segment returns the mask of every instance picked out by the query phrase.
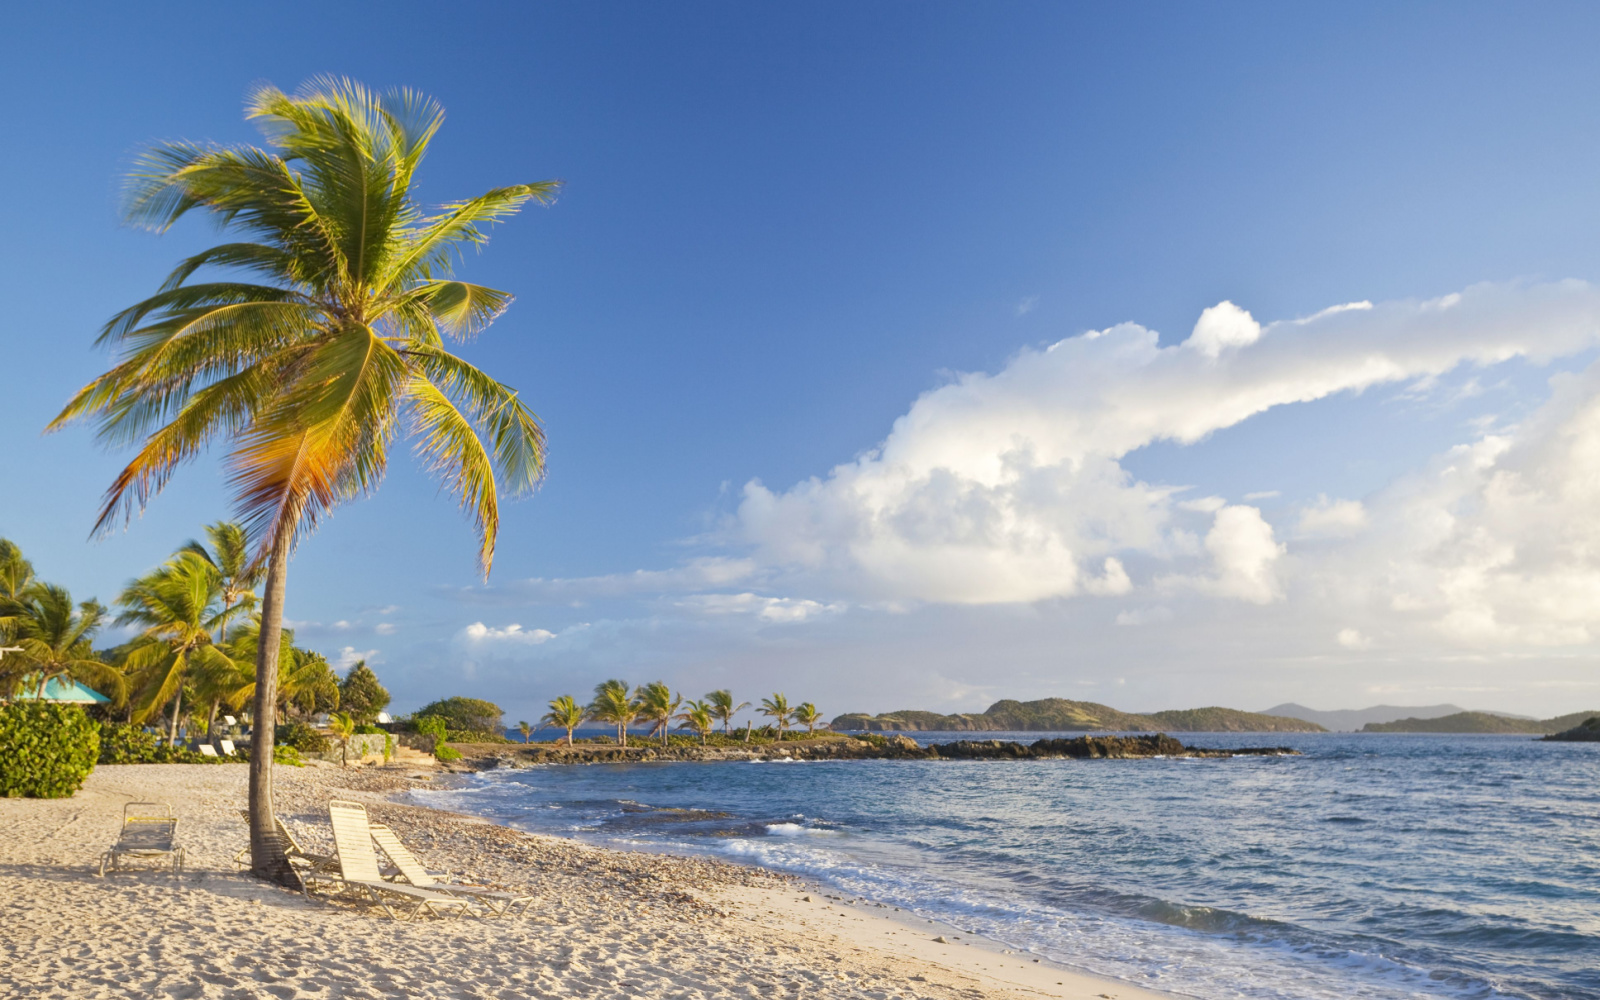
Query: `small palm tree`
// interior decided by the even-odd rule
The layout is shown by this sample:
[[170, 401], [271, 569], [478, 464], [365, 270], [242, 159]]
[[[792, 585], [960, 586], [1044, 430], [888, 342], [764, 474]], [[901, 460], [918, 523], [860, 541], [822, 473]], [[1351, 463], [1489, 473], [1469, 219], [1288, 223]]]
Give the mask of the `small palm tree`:
[[[500, 494], [529, 492], [544, 475], [544, 436], [537, 419], [517, 393], [446, 350], [444, 338], [469, 339], [490, 325], [512, 301], [509, 293], [456, 280], [450, 271], [460, 249], [486, 243], [486, 228], [531, 202], [549, 203], [558, 183], [513, 184], [427, 212], [416, 202], [416, 173], [444, 117], [439, 104], [409, 89], [382, 96], [350, 80], [318, 79], [292, 96], [269, 85], [258, 86], [248, 101], [248, 117], [262, 124], [269, 148], [173, 142], [154, 146], [132, 173], [125, 213], [128, 221], [162, 233], [198, 209], [241, 236], [181, 261], [156, 294], [112, 317], [98, 341], [120, 352], [107, 372], [80, 390], [49, 426], [93, 419], [107, 442], [137, 444], [137, 453], [108, 489], [96, 527], [106, 529], [145, 505], [183, 464], [214, 444], [225, 444], [237, 511], [257, 542], [256, 560], [265, 564], [255, 711], [257, 729], [272, 731], [286, 576], [290, 552], [338, 505], [375, 491], [386, 471], [389, 447], [401, 429], [413, 434], [423, 461], [459, 499], [479, 529], [479, 566], [487, 577], [494, 557]], [[275, 833], [270, 753], [253, 753], [249, 790], [252, 871], [296, 889], [301, 885]], [[215, 280], [191, 282], [197, 272], [227, 271]]]
[[596, 687], [594, 701], [589, 705], [587, 713], [589, 718], [617, 726], [618, 744], [625, 747], [627, 743], [627, 729], [639, 715], [640, 704], [629, 696], [629, 688], [625, 682], [618, 680], [607, 680]]
[[792, 711], [789, 706], [785, 695], [781, 693], [776, 693], [769, 698], [763, 699], [761, 704], [760, 713], [774, 719], [778, 730], [778, 738], [781, 740], [792, 715]]
[[525, 744], [529, 743], [531, 735], [532, 729], [529, 722], [525, 721], [518, 721], [518, 730], [522, 736]]
[[[238, 521], [220, 521], [204, 528], [211, 547], [192, 539], [181, 551], [191, 552], [212, 565], [219, 577], [219, 594], [223, 611], [221, 620], [224, 627], [230, 624], [237, 613], [249, 613], [259, 600], [253, 588], [260, 582], [263, 570], [259, 563], [252, 559], [246, 529]], [[225, 631], [217, 636], [219, 643], [225, 639]]]
[[569, 695], [562, 695], [548, 703], [550, 711], [540, 720], [542, 724], [565, 730], [568, 747], [573, 745], [573, 732], [586, 718], [586, 710]]
[[332, 713], [329, 719], [329, 729], [334, 738], [341, 745], [341, 766], [347, 768], [348, 746], [355, 733], [356, 724], [354, 718], [348, 714], [342, 713]]
[[683, 724], [679, 727], [693, 730], [701, 739], [702, 745], [706, 745], [710, 733], [714, 728], [715, 721], [711, 706], [705, 702], [692, 700], [685, 703], [684, 710], [675, 717]]
[[119, 703], [125, 695], [123, 674], [94, 655], [91, 640], [105, 621], [106, 609], [92, 599], [75, 606], [67, 589], [47, 584], [29, 583], [18, 598], [9, 600], [11, 641], [21, 649], [3, 661], [13, 684], [25, 673], [36, 686], [35, 697], [42, 698], [46, 684], [53, 678], [80, 680], [103, 689]]
[[813, 703], [805, 702], [792, 711], [792, 719], [796, 724], [806, 726], [808, 735], [814, 735], [817, 724], [821, 721], [821, 716]]
[[726, 734], [731, 736], [731, 727], [733, 716], [738, 712], [751, 706], [749, 702], [743, 702], [735, 706], [731, 692], [725, 689], [720, 689], [709, 693], [705, 697], [705, 702], [714, 717], [722, 722]]
[[634, 692], [639, 705], [639, 716], [653, 723], [652, 732], [658, 734], [665, 748], [668, 741], [668, 729], [674, 714], [683, 701], [681, 695], [674, 697], [670, 689], [662, 682], [657, 681], [642, 686]]

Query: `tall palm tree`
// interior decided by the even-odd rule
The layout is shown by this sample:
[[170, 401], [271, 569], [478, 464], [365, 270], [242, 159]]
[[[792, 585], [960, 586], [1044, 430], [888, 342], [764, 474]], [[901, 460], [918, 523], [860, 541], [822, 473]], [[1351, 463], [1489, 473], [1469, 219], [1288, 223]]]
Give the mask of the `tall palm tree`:
[[7, 687], [11, 692], [24, 675], [35, 685], [35, 698], [42, 698], [46, 684], [52, 679], [61, 678], [83, 681], [108, 693], [119, 703], [125, 693], [123, 676], [120, 671], [98, 658], [92, 650], [92, 638], [104, 623], [107, 610], [93, 599], [74, 605], [69, 591], [58, 586], [34, 582], [28, 584], [18, 596], [7, 600], [11, 611], [11, 640], [21, 651], [7, 655], [5, 662]]
[[627, 729], [639, 715], [640, 703], [629, 696], [628, 684], [619, 680], [608, 680], [596, 686], [594, 699], [588, 707], [587, 713], [589, 718], [617, 726], [618, 744], [625, 747], [627, 743]]
[[[213, 443], [223, 443], [238, 515], [258, 544], [255, 560], [265, 562], [255, 718], [257, 732], [272, 733], [286, 575], [291, 549], [340, 503], [374, 491], [386, 470], [389, 445], [401, 426], [412, 432], [425, 463], [459, 499], [478, 527], [480, 569], [490, 572], [498, 526], [498, 494], [530, 491], [544, 475], [543, 429], [517, 393], [445, 350], [444, 337], [471, 339], [508, 307], [511, 295], [450, 277], [459, 250], [486, 242], [486, 227], [556, 193], [557, 182], [511, 185], [425, 212], [413, 198], [413, 178], [444, 117], [439, 104], [411, 90], [381, 95], [349, 80], [317, 79], [293, 95], [262, 85], [247, 100], [247, 117], [261, 125], [268, 147], [166, 143], [151, 148], [131, 175], [125, 215], [130, 222], [163, 232], [197, 208], [242, 236], [183, 260], [156, 294], [112, 317], [98, 341], [119, 352], [112, 368], [78, 392], [50, 426], [92, 418], [106, 442], [138, 445], [137, 453], [108, 489], [96, 528], [104, 529], [142, 507], [184, 463]], [[274, 832], [270, 747], [253, 747], [250, 778], [252, 871], [289, 886], [300, 885]], [[228, 269], [218, 280], [191, 282], [197, 271]]]
[[781, 693], [776, 693], [769, 698], [763, 699], [759, 710], [761, 714], [775, 719], [779, 738], [781, 740], [789, 722], [792, 714], [785, 695]]
[[723, 723], [725, 734], [731, 735], [731, 727], [733, 716], [738, 712], [751, 706], [749, 702], [744, 702], [735, 706], [731, 692], [725, 689], [721, 689], [708, 693], [705, 697], [705, 702], [708, 706], [714, 718], [718, 719]]
[[167, 563], [130, 584], [117, 599], [119, 624], [140, 626], [142, 630], [127, 654], [126, 667], [139, 683], [133, 720], [141, 723], [170, 703], [169, 744], [175, 744], [185, 685], [199, 670], [215, 674], [227, 671], [234, 665], [217, 647], [214, 636], [225, 613], [221, 606], [221, 579], [214, 565], [186, 549], [173, 556]]
[[817, 724], [821, 721], [821, 715], [813, 703], [804, 702], [792, 711], [792, 719], [798, 725], [803, 725], [807, 727], [808, 735], [814, 735]]
[[542, 725], [547, 725], [565, 730], [568, 747], [573, 745], [573, 732], [586, 718], [586, 710], [569, 695], [562, 695], [548, 703], [549, 711], [540, 721]]
[[243, 525], [235, 521], [219, 521], [204, 528], [211, 547], [192, 539], [184, 548], [209, 562], [217, 571], [220, 583], [220, 596], [224, 613], [222, 620], [223, 631], [218, 634], [219, 643], [226, 637], [225, 628], [239, 612], [249, 613], [259, 599], [253, 588], [260, 583], [263, 570], [259, 562], [251, 558], [248, 537]]
[[639, 716], [653, 723], [651, 731], [660, 737], [664, 748], [668, 742], [668, 730], [673, 717], [683, 700], [681, 695], [674, 697], [669, 687], [661, 681], [649, 683], [638, 688], [635, 693], [639, 706]]
[[708, 742], [708, 737], [714, 726], [714, 717], [710, 705], [703, 701], [692, 700], [685, 703], [684, 710], [675, 717], [683, 724], [679, 727], [690, 729], [700, 736], [703, 746]]

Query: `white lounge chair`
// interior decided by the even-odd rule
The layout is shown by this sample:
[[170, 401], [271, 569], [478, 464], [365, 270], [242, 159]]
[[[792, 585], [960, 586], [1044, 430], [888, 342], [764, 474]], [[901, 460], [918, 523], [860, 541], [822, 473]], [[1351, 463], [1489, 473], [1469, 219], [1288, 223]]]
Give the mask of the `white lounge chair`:
[[381, 877], [365, 807], [356, 801], [331, 800], [328, 806], [338, 855], [339, 875], [314, 871], [301, 873], [304, 891], [307, 898], [313, 898], [313, 885], [325, 882], [350, 891], [383, 909], [392, 918], [409, 920], [424, 912], [440, 917], [450, 914], [460, 917], [468, 910], [468, 900], [412, 885], [385, 881]]
[[99, 873], [103, 877], [108, 870], [120, 871], [128, 861], [156, 861], [162, 864], [171, 864], [174, 875], [181, 875], [184, 859], [184, 849], [175, 845], [176, 818], [169, 803], [133, 802], [125, 804], [122, 827], [117, 842], [100, 858]]
[[224, 756], [235, 756], [236, 752], [234, 744], [229, 740], [223, 739], [219, 741], [219, 746]]
[[391, 829], [381, 824], [370, 824], [372, 838], [408, 882], [418, 887], [435, 889], [452, 895], [464, 897], [482, 903], [491, 915], [501, 917], [514, 915], [519, 907], [524, 914], [536, 898], [532, 895], [500, 891], [486, 887], [440, 882], [410, 852]]
[[218, 757], [219, 755], [215, 747], [209, 744], [199, 744], [198, 749], [202, 756], [209, 757]]

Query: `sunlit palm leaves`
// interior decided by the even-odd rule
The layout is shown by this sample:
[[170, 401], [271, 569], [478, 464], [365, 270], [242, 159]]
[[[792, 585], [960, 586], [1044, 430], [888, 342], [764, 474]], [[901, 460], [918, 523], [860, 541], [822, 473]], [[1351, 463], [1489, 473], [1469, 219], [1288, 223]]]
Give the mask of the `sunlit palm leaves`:
[[640, 709], [639, 702], [630, 696], [627, 682], [613, 679], [605, 681], [596, 687], [594, 699], [588, 707], [587, 712], [589, 718], [616, 726], [618, 744], [626, 746], [627, 728], [638, 717]]
[[126, 653], [124, 668], [139, 686], [134, 697], [133, 721], [142, 722], [171, 703], [169, 742], [175, 742], [185, 684], [205, 675], [208, 680], [237, 671], [237, 666], [213, 641], [225, 624], [227, 613], [221, 601], [222, 579], [216, 567], [207, 559], [187, 550], [178, 553], [162, 566], [131, 583], [118, 598], [118, 624], [139, 626], [140, 633]]
[[92, 639], [104, 622], [107, 611], [94, 600], [75, 605], [68, 590], [60, 587], [29, 580], [19, 592], [3, 598], [9, 643], [21, 649], [0, 661], [5, 694], [13, 694], [24, 679], [34, 687], [34, 696], [42, 696], [47, 682], [56, 678], [86, 682], [120, 702], [125, 693], [122, 673], [101, 660], [92, 650]]
[[714, 727], [715, 721], [712, 708], [707, 702], [692, 700], [684, 703], [684, 709], [675, 717], [683, 724], [679, 727], [692, 730], [699, 736], [703, 746], [707, 743], [709, 734]]
[[[510, 294], [453, 279], [450, 268], [463, 247], [484, 243], [487, 226], [556, 193], [556, 182], [511, 185], [427, 212], [412, 197], [413, 176], [443, 118], [438, 104], [409, 90], [381, 96], [351, 81], [322, 79], [292, 96], [265, 86], [251, 96], [247, 110], [269, 139], [269, 149], [168, 143], [146, 153], [131, 179], [127, 207], [129, 221], [160, 231], [199, 208], [244, 237], [183, 260], [157, 294], [115, 316], [99, 339], [119, 354], [114, 368], [81, 390], [51, 426], [93, 417], [104, 441], [140, 447], [108, 492], [98, 525], [105, 528], [149, 500], [181, 464], [218, 439], [228, 442], [230, 479], [242, 517], [265, 549], [287, 532], [309, 529], [333, 506], [374, 489], [386, 470], [388, 444], [408, 427], [426, 464], [458, 497], [478, 525], [482, 571], [493, 562], [499, 494], [524, 492], [543, 474], [544, 446], [540, 424], [515, 392], [443, 349], [444, 338], [468, 339], [490, 324], [512, 300]], [[200, 271], [221, 269], [239, 278], [189, 283]]]
[[587, 711], [568, 695], [563, 695], [548, 702], [549, 711], [541, 718], [541, 724], [563, 729], [566, 733], [568, 745], [572, 744], [573, 730], [585, 720]]
[[786, 696], [781, 693], [776, 693], [769, 698], [762, 699], [760, 713], [774, 719], [780, 738], [785, 731], [792, 715], [792, 710], [788, 704]]
[[732, 693], [724, 688], [706, 694], [705, 702], [713, 717], [723, 722], [724, 732], [731, 735], [732, 718], [736, 713], [751, 706], [749, 702], [745, 702], [735, 705]]
[[635, 693], [640, 717], [652, 723], [652, 732], [659, 736], [664, 747], [667, 743], [668, 730], [674, 714], [683, 700], [681, 696], [675, 697], [665, 683], [657, 681], [640, 686]]

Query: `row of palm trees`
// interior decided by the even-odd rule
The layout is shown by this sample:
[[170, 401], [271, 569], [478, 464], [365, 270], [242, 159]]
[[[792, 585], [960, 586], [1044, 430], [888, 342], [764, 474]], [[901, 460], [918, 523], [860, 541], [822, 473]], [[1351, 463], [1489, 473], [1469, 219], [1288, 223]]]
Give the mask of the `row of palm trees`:
[[[679, 729], [695, 731], [704, 745], [719, 721], [729, 736], [734, 715], [751, 705], [748, 701], [735, 705], [732, 693], [724, 688], [708, 693], [702, 700], [687, 700], [660, 681], [643, 684], [631, 690], [626, 681], [611, 679], [598, 684], [592, 702], [582, 706], [569, 694], [549, 701], [549, 711], [539, 722], [544, 726], [565, 730], [567, 744], [572, 744], [574, 730], [588, 720], [615, 726], [619, 745], [627, 746], [628, 727], [642, 721], [650, 724], [649, 732], [666, 745], [672, 721], [680, 722]], [[812, 735], [823, 716], [810, 701], [791, 707], [785, 694], [776, 693], [762, 701], [759, 713], [772, 718], [781, 737], [790, 724], [805, 726]], [[524, 722], [519, 726], [526, 742], [532, 729]]]
[[[0, 697], [42, 696], [51, 680], [78, 681], [106, 695], [127, 721], [143, 725], [159, 719], [174, 744], [184, 717], [203, 718], [207, 734], [214, 731], [219, 711], [242, 712], [255, 694], [260, 625], [257, 615], [260, 568], [252, 563], [246, 530], [236, 522], [220, 522], [205, 528], [206, 542], [190, 541], [160, 566], [128, 584], [110, 610], [93, 599], [75, 604], [66, 588], [37, 579], [32, 565], [13, 542], [0, 538], [0, 647], [7, 650], [0, 660]], [[280, 647], [277, 696], [279, 711], [307, 714], [338, 707], [338, 677], [321, 654], [293, 647], [292, 636]], [[94, 637], [109, 623], [138, 629], [132, 640], [102, 652], [93, 648]]]

